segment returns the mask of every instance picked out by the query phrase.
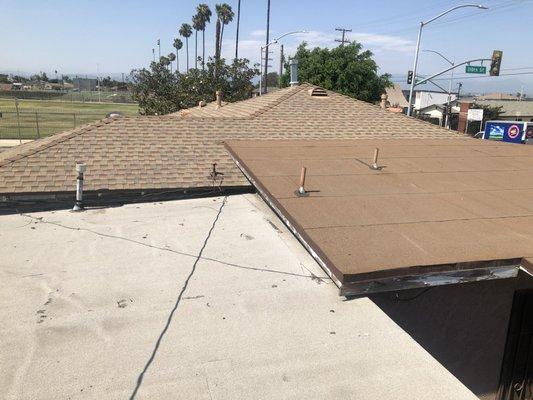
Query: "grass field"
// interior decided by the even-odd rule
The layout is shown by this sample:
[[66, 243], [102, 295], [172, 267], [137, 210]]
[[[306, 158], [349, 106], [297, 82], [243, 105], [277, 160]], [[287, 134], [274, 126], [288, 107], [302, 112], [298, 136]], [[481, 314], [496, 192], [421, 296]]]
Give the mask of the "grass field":
[[138, 115], [138, 106], [134, 104], [104, 103], [70, 102], [47, 100], [19, 100], [19, 120], [16, 111], [14, 99], [0, 99], [0, 111], [2, 115], [0, 119], [0, 139], [19, 138], [19, 121], [20, 123], [20, 138], [25, 139], [33, 139], [72, 129], [77, 126], [104, 118], [111, 112], [117, 112], [123, 115]]

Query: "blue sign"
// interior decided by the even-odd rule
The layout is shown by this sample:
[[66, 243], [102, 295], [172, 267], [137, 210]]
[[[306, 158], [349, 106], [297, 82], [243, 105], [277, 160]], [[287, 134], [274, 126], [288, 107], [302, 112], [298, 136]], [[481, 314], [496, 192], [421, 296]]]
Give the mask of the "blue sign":
[[524, 123], [517, 121], [489, 121], [485, 123], [485, 128], [483, 138], [485, 139], [516, 143], [523, 143], [525, 138]]

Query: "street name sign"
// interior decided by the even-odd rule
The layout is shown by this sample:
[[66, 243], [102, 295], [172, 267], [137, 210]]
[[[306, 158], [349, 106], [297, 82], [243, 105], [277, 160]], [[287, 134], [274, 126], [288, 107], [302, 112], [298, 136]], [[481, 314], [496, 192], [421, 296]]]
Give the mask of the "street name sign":
[[467, 65], [465, 69], [466, 73], [485, 74], [486, 72], [486, 67], [484, 66], [477, 66]]

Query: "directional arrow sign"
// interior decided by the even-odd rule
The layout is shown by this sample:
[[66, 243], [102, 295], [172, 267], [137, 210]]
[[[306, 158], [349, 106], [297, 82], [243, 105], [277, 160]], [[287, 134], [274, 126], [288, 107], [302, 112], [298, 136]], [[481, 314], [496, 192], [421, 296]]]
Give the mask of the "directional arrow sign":
[[465, 69], [465, 73], [485, 74], [486, 72], [486, 67], [484, 66], [477, 66], [467, 65]]

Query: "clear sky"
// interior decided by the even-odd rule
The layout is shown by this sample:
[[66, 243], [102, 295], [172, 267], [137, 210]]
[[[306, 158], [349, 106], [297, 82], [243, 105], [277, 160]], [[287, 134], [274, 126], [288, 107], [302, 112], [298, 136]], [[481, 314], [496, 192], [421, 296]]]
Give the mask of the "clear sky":
[[[100, 75], [128, 73], [133, 69], [148, 65], [157, 39], [161, 39], [162, 55], [173, 51], [171, 44], [182, 22], [190, 22], [198, 1], [183, 0], [0, 0], [0, 7], [3, 17], [0, 26], [0, 71], [15, 73], [34, 73], [42, 70], [52, 75], [56, 68], [60, 73], [96, 75], [98, 65]], [[293, 52], [299, 42], [305, 40], [314, 46], [335, 46], [336, 26], [352, 29], [347, 38], [357, 40], [374, 52], [381, 72], [392, 73], [395, 81], [403, 81], [407, 70], [411, 68], [419, 21], [428, 19], [453, 6], [467, 2], [434, 0], [373, 1], [351, 0], [271, 0], [271, 38], [288, 31], [304, 29], [310, 33], [285, 38], [283, 42], [288, 52]], [[465, 88], [475, 90], [479, 87], [518, 92], [523, 84], [525, 92], [533, 96], [533, 47], [530, 28], [533, 15], [533, 0], [478, 0], [491, 9], [485, 11], [471, 8], [458, 10], [428, 25], [424, 29], [421, 48], [439, 51], [449, 58], [458, 61], [480, 57], [489, 57], [494, 49], [503, 50], [502, 74], [520, 74], [496, 78], [464, 79]], [[266, 0], [241, 0], [241, 28], [240, 55], [258, 61], [260, 45], [265, 42], [266, 13]], [[420, 61], [420, 74], [429, 74], [444, 68], [447, 63], [434, 54], [422, 53]], [[234, 54], [235, 20], [224, 31], [223, 55], [230, 56]], [[206, 47], [209, 55], [214, 51], [214, 17], [206, 29]], [[279, 47], [273, 46], [273, 69], [277, 71]], [[238, 0], [226, 0], [236, 12]], [[181, 69], [184, 66], [185, 51], [180, 51]], [[194, 50], [194, 35], [189, 44], [191, 56]], [[460, 79], [466, 75], [462, 69], [457, 72]], [[216, 2], [205, 1], [213, 10]]]

